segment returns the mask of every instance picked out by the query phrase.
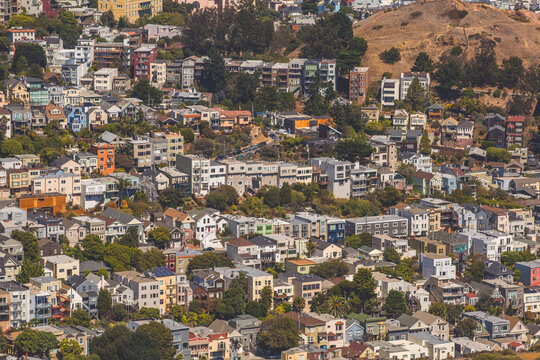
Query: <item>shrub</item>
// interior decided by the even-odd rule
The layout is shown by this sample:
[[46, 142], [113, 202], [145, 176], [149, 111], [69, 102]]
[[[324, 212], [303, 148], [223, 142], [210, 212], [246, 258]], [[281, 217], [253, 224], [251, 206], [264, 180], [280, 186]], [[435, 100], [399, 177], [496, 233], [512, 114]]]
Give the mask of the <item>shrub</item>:
[[407, 21], [405, 21], [401, 23], [401, 26], [406, 26], [410, 23]]
[[465, 10], [461, 10], [457, 12], [459, 13], [457, 14], [460, 19], [461, 19], [465, 18], [468, 14], [469, 13]]
[[500, 89], [496, 89], [493, 93], [493, 95], [495, 98], [499, 98], [501, 95], [501, 91]]
[[401, 60], [401, 57], [399, 49], [393, 47], [389, 49], [384, 51], [379, 54], [379, 57], [384, 63], [393, 64]]
[[413, 19], [420, 17], [423, 13], [420, 11], [416, 11], [410, 14], [410, 18]]
[[374, 30], [379, 30], [383, 28], [383, 25], [376, 25], [371, 28]]
[[463, 52], [462, 46], [456, 45], [451, 50], [450, 54], [453, 56], [458, 56], [462, 54]]

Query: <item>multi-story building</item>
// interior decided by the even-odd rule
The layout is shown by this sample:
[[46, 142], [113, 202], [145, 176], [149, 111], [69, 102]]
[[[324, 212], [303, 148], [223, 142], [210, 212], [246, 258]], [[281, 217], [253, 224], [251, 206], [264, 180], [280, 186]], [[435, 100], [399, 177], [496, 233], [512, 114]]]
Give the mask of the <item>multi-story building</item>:
[[395, 142], [391, 140], [386, 136], [372, 136], [370, 140], [372, 145], [375, 150], [372, 154], [370, 159], [376, 166], [381, 167], [388, 167], [393, 170], [397, 169], [398, 164], [397, 157], [397, 147]]
[[[10, 327], [18, 327], [31, 320], [30, 313], [30, 288], [15, 281], [0, 282], [0, 290], [8, 293], [10, 301], [9, 315]], [[3, 298], [8, 299], [5, 295]], [[5, 312], [3, 315], [5, 320]]]
[[368, 75], [369, 67], [356, 67], [349, 72], [349, 102], [356, 103], [361, 105], [365, 103], [367, 99], [367, 92], [369, 84], [369, 80]]
[[35, 40], [35, 30], [33, 29], [26, 29], [18, 27], [15, 28], [11, 28], [7, 30], [8, 34], [8, 37], [11, 43], [14, 44], [21, 41], [28, 40]]
[[148, 168], [152, 166], [152, 144], [149, 139], [138, 139], [134, 140], [129, 140], [132, 147], [134, 160], [135, 160], [135, 165], [139, 170], [141, 169]]
[[107, 175], [114, 172], [115, 168], [115, 146], [110, 144], [102, 143], [98, 143], [90, 145], [90, 152], [97, 155], [97, 170], [103, 175]]
[[407, 236], [408, 230], [408, 219], [394, 215], [384, 215], [382, 216], [375, 216], [354, 218], [346, 219], [346, 233], [348, 236], [361, 234], [362, 233], [369, 233], [374, 235], [387, 234], [396, 237], [403, 237]]
[[408, 89], [414, 78], [418, 78], [420, 84], [425, 90], [427, 94], [429, 92], [430, 82], [430, 74], [425, 72], [407, 72], [401, 73], [400, 90], [400, 99], [405, 100], [407, 95]]
[[118, 67], [130, 68], [131, 58], [131, 50], [129, 44], [125, 43], [117, 42], [112, 42], [110, 43], [96, 43], [94, 50], [94, 54], [95, 60], [100, 67], [111, 68], [120, 68]]
[[176, 159], [176, 168], [189, 175], [191, 186], [191, 193], [199, 197], [205, 196], [210, 191], [210, 160], [200, 156], [190, 154], [186, 155], [177, 154]]
[[159, 281], [159, 306], [160, 314], [168, 313], [171, 307], [177, 304], [178, 289], [177, 282], [177, 277], [175, 273], [166, 267], [164, 266], [162, 267], [157, 267], [147, 271], [144, 274], [145, 276]]
[[113, 80], [115, 76], [118, 76], [118, 68], [102, 68], [94, 73], [94, 83], [93, 87], [95, 91], [101, 91], [105, 92], [113, 90]]
[[74, 156], [75, 161], [80, 165], [81, 171], [87, 175], [89, 175], [98, 170], [98, 155], [96, 154], [85, 152], [86, 153], [78, 152]]
[[394, 106], [396, 100], [400, 100], [400, 88], [398, 79], [389, 79], [383, 78], [381, 82], [381, 102], [383, 106]]
[[509, 116], [506, 123], [506, 146], [508, 147], [514, 144], [518, 144], [518, 145], [522, 146], [524, 141], [525, 125], [525, 116]]
[[527, 262], [517, 262], [514, 266], [515, 270], [520, 271], [520, 279], [522, 283], [526, 286], [535, 286], [540, 285], [540, 260], [534, 260]]
[[31, 189], [34, 194], [39, 194], [58, 193], [66, 195], [66, 201], [74, 205], [80, 205], [81, 189], [81, 176], [76, 174], [68, 173], [60, 173], [56, 174], [51, 174], [33, 178], [31, 184]]
[[422, 276], [427, 279], [432, 276], [441, 277], [445, 277], [451, 279], [456, 279], [456, 268], [454, 264], [453, 266], [451, 258], [443, 255], [431, 253], [421, 253], [419, 259], [419, 263], [422, 270]]
[[[152, 44], [145, 44], [138, 48], [134, 52], [134, 59], [133, 63], [134, 69], [134, 78], [136, 82], [142, 79], [146, 79], [150, 81], [152, 73], [151, 70], [151, 65], [154, 60], [156, 60], [157, 54], [157, 46]], [[156, 106], [160, 104], [152, 104]]]
[[343, 198], [347, 199], [351, 197], [351, 180], [350, 173], [352, 164], [349, 162], [341, 161], [329, 158], [313, 158], [310, 163], [315, 167], [324, 171], [328, 177], [329, 185], [328, 183], [328, 188], [336, 198]]
[[119, 1], [107, 0], [98, 0], [98, 11], [103, 12], [112, 11], [114, 17], [117, 21], [121, 18], [126, 18], [129, 23], [134, 24], [139, 17], [144, 16], [152, 17], [163, 11], [163, 0], [123, 0]]
[[160, 309], [160, 289], [159, 280], [145, 277], [135, 271], [124, 271], [122, 272], [115, 272], [114, 275], [113, 280], [117, 281], [133, 290], [135, 299], [139, 308], [145, 307], [150, 308]]
[[162, 87], [166, 83], [167, 79], [166, 74], [167, 76], [167, 65], [168, 61], [164, 60], [155, 60], [150, 63], [150, 82], [158, 87]]
[[18, 14], [20, 9], [19, 6], [19, 2], [16, 0], [1, 0], [0, 3], [0, 22], [5, 25], [7, 25], [11, 17], [11, 16], [16, 15]]
[[79, 275], [79, 260], [70, 257], [65, 255], [56, 255], [54, 256], [42, 257], [40, 262], [42, 267], [54, 277], [58, 279], [66, 280], [75, 275]]

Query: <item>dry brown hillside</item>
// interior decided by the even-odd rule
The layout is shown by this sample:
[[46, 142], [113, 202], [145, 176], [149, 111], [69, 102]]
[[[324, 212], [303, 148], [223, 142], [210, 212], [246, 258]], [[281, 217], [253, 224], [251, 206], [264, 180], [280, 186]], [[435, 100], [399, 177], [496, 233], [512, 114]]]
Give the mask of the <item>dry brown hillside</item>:
[[[510, 56], [520, 56], [526, 65], [540, 63], [540, 20], [539, 15], [527, 11], [513, 12], [501, 10], [485, 5], [465, 3], [455, 0], [434, 0], [415, 3], [390, 12], [380, 12], [365, 20], [356, 23], [354, 31], [356, 36], [364, 37], [368, 42], [368, 50], [363, 59], [363, 64], [370, 67], [372, 79], [379, 79], [383, 72], [388, 71], [395, 76], [401, 72], [409, 70], [419, 52], [426, 51], [434, 60], [457, 45], [462, 46], [465, 58], [473, 56], [482, 36], [496, 41], [495, 49], [499, 62]], [[382, 63], [377, 54], [394, 46], [400, 49], [402, 60], [392, 65]], [[461, 19], [458, 12], [464, 10], [468, 13]]]

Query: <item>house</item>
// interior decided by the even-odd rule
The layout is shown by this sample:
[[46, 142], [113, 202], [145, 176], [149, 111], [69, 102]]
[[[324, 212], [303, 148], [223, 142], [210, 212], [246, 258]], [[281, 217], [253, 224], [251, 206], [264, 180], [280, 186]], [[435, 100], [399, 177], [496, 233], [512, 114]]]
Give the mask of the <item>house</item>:
[[409, 125], [410, 129], [415, 130], [422, 130], [426, 127], [427, 118], [426, 114], [425, 114], [421, 112], [417, 112], [410, 114], [410, 118]]
[[409, 115], [407, 111], [403, 109], [397, 109], [394, 113], [392, 117], [392, 125], [396, 128], [402, 129], [405, 130], [408, 126], [409, 119]]
[[211, 209], [206, 209], [204, 210], [192, 210], [187, 212], [195, 222], [195, 238], [201, 242], [202, 249], [209, 248], [221, 248], [222, 246], [217, 238], [218, 228], [218, 220], [219, 211]]
[[479, 322], [488, 331], [490, 340], [491, 339], [504, 337], [508, 337], [510, 332], [510, 322], [509, 320], [490, 315], [480, 311], [476, 311], [472, 312], [464, 312], [462, 316], [466, 318], [468, 317], [472, 318]]
[[452, 263], [451, 258], [444, 255], [437, 254], [433, 253], [421, 253], [419, 259], [419, 264], [422, 270], [422, 276], [427, 279], [432, 276], [438, 277], [439, 278], [444, 277], [442, 278], [455, 279], [456, 277], [456, 267]]
[[79, 275], [79, 260], [70, 257], [65, 255], [55, 255], [53, 256], [43, 257], [40, 259], [41, 265], [44, 267], [46, 274], [49, 273], [56, 278], [66, 280], [74, 275]]
[[498, 147], [504, 147], [506, 144], [506, 131], [504, 127], [502, 126], [496, 125], [489, 128], [485, 139], [486, 141], [490, 141], [494, 143]]
[[473, 141], [474, 123], [468, 120], [464, 120], [459, 123], [456, 129], [456, 147], [464, 148], [472, 145]]
[[416, 311], [411, 317], [418, 319], [429, 326], [428, 332], [431, 334], [436, 336], [443, 340], [449, 340], [449, 330], [450, 326], [448, 322], [438, 316], [422, 311]]
[[237, 238], [226, 243], [226, 247], [227, 251], [227, 256], [230, 258], [236, 263], [242, 266], [250, 266], [255, 268], [260, 269], [261, 265], [261, 261], [259, 257], [258, 247], [254, 244], [244, 238]]
[[420, 170], [418, 170], [412, 175], [414, 187], [415, 185], [421, 193], [428, 196], [432, 194], [433, 192], [441, 190], [441, 184], [442, 180], [439, 174], [435, 173], [430, 173]]
[[507, 315], [502, 313], [501, 318], [509, 321], [509, 328], [510, 330], [508, 336], [514, 339], [519, 342], [525, 343], [527, 339], [528, 329], [524, 323], [520, 320], [512, 316]]
[[506, 148], [514, 144], [523, 145], [525, 129], [525, 116], [509, 116], [506, 123]]
[[423, 332], [409, 334], [408, 340], [416, 344], [424, 347], [428, 349], [428, 358], [435, 360], [441, 360], [450, 358], [454, 358], [455, 354], [455, 348], [454, 343], [448, 340], [444, 340], [432, 334]]
[[504, 265], [497, 261], [492, 261], [488, 260], [483, 263], [485, 264], [484, 271], [484, 278], [489, 280], [492, 279], [500, 279], [512, 283], [514, 280], [514, 273]]
[[333, 243], [329, 243], [325, 242], [315, 241], [316, 245], [315, 253], [315, 257], [326, 259], [342, 259], [342, 248]]
[[427, 115], [430, 121], [436, 120], [440, 121], [443, 117], [443, 111], [444, 109], [442, 105], [438, 103], [434, 103], [428, 107], [427, 110]]
[[135, 271], [125, 271], [121, 272], [115, 272], [112, 279], [133, 290], [135, 303], [137, 304], [139, 308], [145, 307], [150, 308], [160, 309], [160, 291], [159, 280], [145, 277], [141, 274]]
[[287, 272], [305, 274], [309, 274], [310, 270], [313, 266], [317, 265], [317, 262], [307, 259], [285, 259], [285, 271]]
[[455, 137], [459, 123], [457, 120], [452, 117], [448, 117], [448, 118], [441, 121], [441, 144], [449, 146], [453, 145], [455, 141]]
[[358, 323], [364, 330], [364, 334], [376, 339], [380, 340], [385, 338], [387, 331], [386, 317], [376, 317], [372, 316], [362, 313], [358, 314], [354, 313], [348, 314], [348, 318]]

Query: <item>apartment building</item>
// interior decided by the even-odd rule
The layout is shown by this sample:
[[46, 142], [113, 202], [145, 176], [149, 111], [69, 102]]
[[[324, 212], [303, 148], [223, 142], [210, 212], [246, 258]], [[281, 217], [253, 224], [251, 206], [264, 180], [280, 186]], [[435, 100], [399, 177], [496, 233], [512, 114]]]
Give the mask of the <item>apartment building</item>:
[[176, 165], [177, 169], [188, 175], [191, 183], [191, 193], [198, 197], [204, 197], [210, 190], [210, 160], [200, 156], [190, 154], [186, 155], [177, 154], [176, 159]]
[[184, 140], [183, 136], [179, 133], [168, 133], [164, 135], [167, 142], [167, 150], [169, 166], [176, 166], [176, 155], [184, 155]]
[[369, 84], [369, 79], [368, 75], [369, 67], [356, 67], [349, 71], [349, 101], [352, 103], [356, 103], [361, 105], [365, 103], [367, 99], [367, 92]]
[[115, 168], [115, 146], [111, 144], [103, 143], [98, 143], [90, 145], [90, 152], [97, 155], [97, 170], [103, 175], [108, 175], [114, 172]]
[[150, 63], [150, 82], [158, 87], [162, 87], [166, 82], [167, 78], [166, 79], [167, 69], [167, 60], [155, 60]]
[[113, 90], [113, 81], [114, 77], [118, 76], [118, 68], [102, 68], [94, 73], [94, 78], [93, 87], [95, 91], [101, 91], [105, 92]]
[[[145, 44], [137, 48], [134, 52], [134, 59], [133, 63], [134, 75], [134, 80], [138, 81], [142, 79], [145, 79], [150, 81], [152, 76], [151, 67], [152, 62], [156, 60], [157, 56], [157, 46], [153, 44]], [[160, 104], [152, 104], [156, 106]], [[157, 1], [159, 0], [152, 0]]]
[[65, 255], [57, 255], [53, 256], [42, 257], [40, 260], [41, 264], [44, 268], [47, 273], [56, 278], [65, 280], [69, 279], [72, 275], [79, 275], [79, 260], [70, 257]]
[[322, 170], [327, 174], [329, 183], [328, 188], [336, 198], [342, 198], [347, 199], [351, 197], [351, 181], [350, 174], [352, 163], [329, 158], [313, 158], [311, 161], [312, 166]]
[[420, 85], [424, 88], [426, 92], [429, 92], [430, 84], [430, 74], [425, 72], [407, 72], [401, 73], [400, 80], [400, 99], [405, 101], [407, 94], [410, 85], [414, 79], [414, 78], [418, 78]]
[[261, 298], [261, 293], [264, 287], [268, 287], [273, 290], [274, 279], [272, 275], [264, 271], [250, 267], [228, 268], [215, 268], [214, 271], [224, 278], [228, 284], [242, 272], [246, 277], [248, 286], [247, 290], [248, 300], [251, 301], [259, 301]]
[[130, 142], [133, 151], [133, 155], [135, 162], [135, 166], [140, 170], [146, 168], [150, 168], [152, 165], [153, 156], [152, 151], [152, 144], [149, 139], [131, 139]]
[[397, 156], [397, 147], [394, 141], [390, 140], [388, 136], [383, 136], [377, 135], [371, 137], [370, 141], [375, 150], [372, 154], [370, 160], [378, 167], [387, 167], [393, 170], [397, 169], [398, 165]]
[[125, 271], [121, 272], [115, 272], [112, 279], [133, 290], [135, 299], [139, 308], [143, 307], [160, 309], [160, 285], [159, 280], [145, 277], [141, 274], [135, 271]]
[[[10, 327], [15, 328], [20, 326], [24, 323], [29, 322], [31, 318], [30, 313], [30, 288], [15, 281], [0, 282], [0, 290], [1, 290], [9, 294], [10, 303], [9, 312]], [[4, 322], [6, 319], [6, 311], [3, 314]], [[6, 296], [2, 297], [7, 300]]]
[[383, 78], [381, 82], [381, 102], [383, 106], [394, 106], [396, 100], [400, 100], [400, 93], [399, 80], [395, 79], [389, 79]]
[[422, 270], [422, 276], [427, 279], [432, 276], [441, 277], [445, 277], [451, 279], [456, 279], [456, 269], [455, 265], [452, 265], [452, 261], [450, 257], [443, 255], [432, 253], [421, 253], [419, 257], [419, 264]]
[[50, 174], [33, 178], [31, 182], [31, 187], [33, 194], [41, 194], [58, 193], [66, 195], [66, 201], [74, 205], [80, 205], [81, 199], [81, 176], [73, 173], [59, 173], [57, 174]]
[[243, 238], [237, 238], [226, 243], [227, 257], [231, 258], [233, 261], [241, 266], [248, 266], [260, 269], [261, 267], [260, 253], [258, 247], [254, 244], [247, 240]]
[[387, 234], [396, 237], [403, 237], [407, 236], [408, 230], [408, 219], [395, 215], [383, 215], [381, 216], [375, 216], [355, 218], [346, 219], [345, 230], [347, 236], [357, 235], [363, 233], [369, 233], [373, 235]]
[[121, 18], [126, 18], [129, 23], [134, 24], [139, 17], [144, 16], [152, 17], [163, 11], [163, 4], [162, 0], [118, 0], [120, 1], [112, 0], [98, 0], [98, 11], [103, 12], [112, 11], [115, 19], [117, 21]]

